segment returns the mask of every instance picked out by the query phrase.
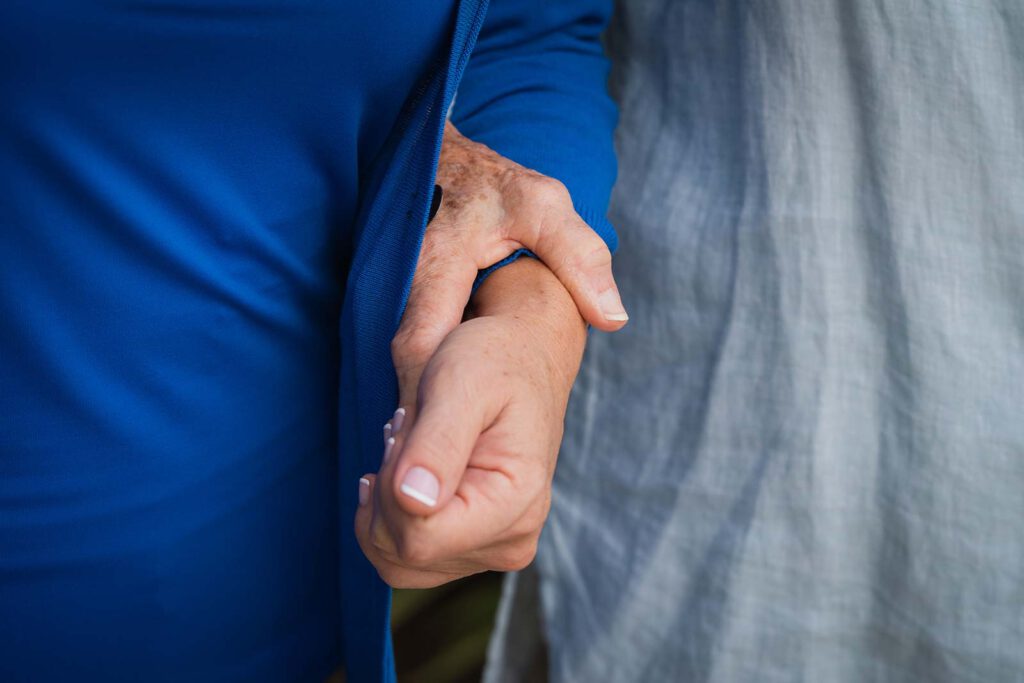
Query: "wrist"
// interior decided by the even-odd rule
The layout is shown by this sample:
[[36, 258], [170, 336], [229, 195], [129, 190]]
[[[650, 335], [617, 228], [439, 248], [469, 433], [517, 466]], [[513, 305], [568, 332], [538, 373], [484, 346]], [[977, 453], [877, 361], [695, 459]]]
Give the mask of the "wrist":
[[574, 379], [585, 347], [587, 328], [571, 296], [558, 279], [543, 263], [533, 259], [521, 259], [492, 273], [480, 286], [470, 300], [471, 317], [498, 316], [514, 319], [517, 328], [522, 330], [522, 340], [550, 359], [552, 370], [567, 377], [570, 385]]

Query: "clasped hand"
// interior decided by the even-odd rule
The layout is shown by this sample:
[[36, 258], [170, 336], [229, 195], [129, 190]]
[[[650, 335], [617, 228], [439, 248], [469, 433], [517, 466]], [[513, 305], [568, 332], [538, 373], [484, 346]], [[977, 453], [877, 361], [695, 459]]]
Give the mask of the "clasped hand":
[[[611, 272], [611, 256], [604, 244], [576, 214], [566, 191], [558, 182], [528, 170], [463, 137], [450, 123], [446, 128], [437, 179], [444, 189], [444, 201], [426, 233], [408, 305], [391, 349], [399, 381], [401, 406], [382, 431], [383, 462], [380, 471], [360, 479], [360, 505], [355, 522], [358, 542], [383, 579], [394, 587], [430, 587], [480, 571], [520, 569], [531, 561], [550, 505], [550, 490], [568, 396], [580, 363], [586, 335], [585, 322], [610, 332], [623, 326], [626, 319]], [[543, 263], [524, 258], [493, 273], [469, 299], [476, 272], [522, 247], [532, 250]]]

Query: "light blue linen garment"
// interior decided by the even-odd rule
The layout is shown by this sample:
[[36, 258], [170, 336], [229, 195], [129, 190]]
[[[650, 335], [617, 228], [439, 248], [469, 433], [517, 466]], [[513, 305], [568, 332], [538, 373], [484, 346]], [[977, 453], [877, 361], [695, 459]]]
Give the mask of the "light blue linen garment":
[[610, 215], [622, 241], [615, 268], [632, 320], [623, 333], [592, 336], [568, 416], [566, 438], [555, 480], [554, 506], [533, 568], [510, 581], [491, 650], [490, 681], [537, 680], [528, 670], [537, 629], [529, 614], [537, 583], [553, 681], [1024, 681], [1024, 4], [1018, 0], [767, 0], [761, 1], [621, 0], [609, 34], [613, 91], [622, 108], [617, 141], [621, 169]]

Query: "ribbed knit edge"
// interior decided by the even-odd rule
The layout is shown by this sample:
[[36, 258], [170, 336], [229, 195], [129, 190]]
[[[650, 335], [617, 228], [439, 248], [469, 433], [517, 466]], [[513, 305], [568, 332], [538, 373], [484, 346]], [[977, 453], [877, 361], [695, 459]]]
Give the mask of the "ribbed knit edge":
[[[617, 250], [618, 242], [617, 234], [604, 213], [593, 211], [586, 207], [575, 206], [577, 213], [605, 242], [613, 253]], [[523, 256], [534, 258], [538, 258], [533, 252], [527, 249], [519, 249], [508, 256], [486, 268], [479, 271], [472, 288], [473, 293], [495, 271], [516, 261]]]

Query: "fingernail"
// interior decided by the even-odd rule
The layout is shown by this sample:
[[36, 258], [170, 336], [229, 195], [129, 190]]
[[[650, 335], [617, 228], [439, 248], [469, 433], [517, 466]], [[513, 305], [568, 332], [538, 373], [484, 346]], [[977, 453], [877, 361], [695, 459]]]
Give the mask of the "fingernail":
[[618, 293], [614, 287], [601, 293], [598, 298], [598, 302], [602, 312], [607, 320], [614, 321], [624, 321], [628, 320], [628, 315], [625, 310]]
[[395, 436], [399, 433], [403, 424], [406, 414], [406, 410], [403, 406], [396, 410], [392, 419], [392, 435]]
[[385, 442], [387, 439], [391, 437], [392, 431], [392, 425], [390, 421], [384, 425], [383, 432]]
[[390, 437], [387, 439], [383, 459], [383, 463], [387, 463], [390, 457], [395, 441], [395, 437]]
[[369, 487], [370, 483], [368, 479], [364, 478], [360, 478], [359, 481], [358, 498], [360, 506], [364, 506], [368, 502], [369, 496]]
[[406, 495], [432, 508], [436, 505], [439, 492], [439, 482], [435, 475], [422, 467], [417, 466], [410, 469], [406, 474], [400, 489]]

